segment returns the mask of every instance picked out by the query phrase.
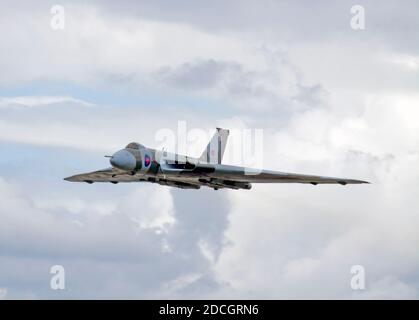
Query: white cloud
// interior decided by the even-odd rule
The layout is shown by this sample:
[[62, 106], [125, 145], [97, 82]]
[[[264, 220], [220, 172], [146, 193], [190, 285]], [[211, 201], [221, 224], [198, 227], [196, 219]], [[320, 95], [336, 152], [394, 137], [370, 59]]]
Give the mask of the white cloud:
[[129, 214], [132, 220], [136, 222], [140, 228], [155, 228], [158, 230], [167, 232], [170, 227], [175, 223], [173, 200], [168, 188], [164, 188], [162, 189], [155, 186], [145, 185], [137, 188], [128, 195], [121, 205], [123, 210], [130, 212]]
[[[163, 65], [175, 65], [198, 58], [228, 59], [234, 51], [236, 61], [257, 62], [249, 50], [249, 46], [232, 37], [204, 32], [185, 24], [117, 16], [91, 5], [73, 3], [65, 6], [67, 19], [66, 27], [61, 31], [55, 31], [49, 28], [50, 12], [43, 6], [37, 6], [27, 12], [20, 12], [19, 24], [15, 14], [7, 15], [0, 23], [2, 30], [9, 29], [9, 34], [1, 45], [9, 53], [2, 57], [0, 65], [4, 71], [0, 77], [0, 83], [10, 84], [41, 79], [70, 81], [74, 83], [89, 85], [103, 83], [104, 78], [114, 75], [130, 76], [152, 71]], [[31, 28], [31, 38], [28, 40], [25, 28]], [[190, 39], [194, 39], [194, 45], [190, 47]]]
[[[267, 143], [277, 147], [265, 158], [270, 165], [283, 170], [353, 177], [362, 177], [374, 183], [366, 186], [351, 186], [343, 188], [282, 185], [257, 186], [252, 189], [252, 197], [242, 193], [230, 193], [233, 205], [226, 237], [231, 244], [222, 251], [216, 266], [218, 280], [229, 284], [231, 288], [220, 293], [231, 297], [254, 298], [267, 297], [290, 298], [376, 298], [417, 297], [417, 274], [415, 270], [419, 262], [418, 256], [411, 245], [419, 240], [416, 231], [419, 221], [416, 212], [419, 204], [416, 199], [417, 190], [419, 149], [416, 111], [417, 97], [401, 95], [383, 95], [379, 97], [367, 97], [358, 116], [343, 117], [331, 109], [318, 109], [297, 115]], [[350, 267], [357, 264], [365, 265], [369, 286], [363, 294], [357, 294], [350, 287]]]
[[359, 296], [355, 295], [356, 298], [377, 299], [418, 299], [418, 292], [416, 288], [392, 276], [388, 276], [383, 278], [376, 282], [370, 284], [369, 291], [359, 292]]
[[415, 71], [419, 70], [419, 58], [418, 56], [406, 55], [394, 55], [396, 56], [392, 56], [384, 58], [383, 57], [384, 61], [387, 61], [396, 65], [398, 65], [408, 69], [408, 70]]
[[[4, 102], [4, 106], [0, 110], [1, 117], [0, 122], [1, 129], [0, 134], [0, 140], [6, 141], [48, 146], [70, 147], [105, 152], [110, 152], [124, 147], [128, 142], [137, 140], [139, 137], [143, 137], [144, 141], [150, 141], [154, 138], [152, 128], [153, 121], [146, 121], [147, 118], [158, 119], [158, 115], [146, 113], [139, 122], [138, 116], [142, 113], [133, 107], [125, 111], [121, 117], [118, 108], [112, 109], [100, 106], [91, 105], [88, 109], [85, 102], [72, 98], [51, 97], [39, 99], [32, 97], [13, 97]], [[44, 108], [47, 106], [52, 106], [60, 111]], [[26, 106], [27, 110], [23, 114], [21, 106]], [[152, 132], [145, 137], [144, 132]], [[29, 108], [35, 105], [39, 108]], [[141, 130], [138, 128], [141, 123]]]
[[7, 295], [7, 288], [0, 288], [0, 300], [5, 299]]
[[68, 103], [73, 103], [78, 105], [87, 106], [92, 106], [92, 104], [88, 102], [78, 99], [72, 97], [56, 96], [18, 96], [16, 97], [0, 97], [0, 108], [21, 107], [32, 107], [54, 105], [58, 105]]
[[[2, 222], [0, 229], [0, 239], [2, 254], [0, 258], [0, 283], [8, 287], [8, 295], [12, 298], [40, 298], [53, 297], [56, 292], [47, 290], [48, 286], [50, 266], [58, 263], [63, 265], [71, 278], [67, 281], [69, 289], [60, 296], [96, 297], [113, 298], [133, 297], [144, 298], [165, 296], [169, 298], [180, 297], [187, 286], [195, 284], [200, 279], [190, 276], [195, 274], [206, 275], [212, 263], [205, 258], [198, 245], [201, 237], [213, 245], [217, 245], [217, 234], [223, 234], [223, 219], [217, 221], [216, 217], [200, 217], [193, 226], [198, 232], [191, 232], [187, 216], [192, 213], [173, 203], [179, 197], [169, 192], [169, 188], [151, 185], [139, 187], [128, 193], [120, 196], [105, 188], [92, 199], [87, 192], [85, 195], [79, 194], [78, 204], [72, 205], [71, 197], [65, 191], [56, 189], [48, 195], [43, 196], [35, 192], [28, 193], [20, 186], [0, 178], [0, 215]], [[113, 205], [112, 210], [103, 214], [102, 209], [111, 197]], [[222, 218], [226, 212], [215, 202]], [[164, 288], [171, 288], [166, 292]]]

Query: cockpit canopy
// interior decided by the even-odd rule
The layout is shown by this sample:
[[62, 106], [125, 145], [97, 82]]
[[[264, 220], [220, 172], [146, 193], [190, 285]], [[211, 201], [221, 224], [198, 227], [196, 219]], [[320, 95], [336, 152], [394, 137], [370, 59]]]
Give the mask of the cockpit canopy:
[[126, 147], [127, 149], [131, 149], [140, 150], [138, 149], [143, 148], [145, 147], [141, 144], [134, 142], [129, 143]]

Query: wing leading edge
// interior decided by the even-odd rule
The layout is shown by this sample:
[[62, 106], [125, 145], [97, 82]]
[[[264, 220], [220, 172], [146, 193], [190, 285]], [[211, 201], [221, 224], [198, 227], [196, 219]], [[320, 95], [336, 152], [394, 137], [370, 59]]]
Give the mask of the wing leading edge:
[[123, 182], [135, 182], [142, 181], [138, 177], [131, 174], [127, 172], [114, 168], [109, 168], [101, 170], [71, 176], [63, 179], [72, 182], [85, 182], [89, 183], [98, 182], [110, 182], [114, 183]]
[[179, 178], [170, 179], [162, 178], [158, 178], [150, 176], [146, 176], [134, 174], [124, 171], [113, 168], [106, 169], [75, 175], [63, 179], [71, 182], [85, 182], [90, 184], [98, 182], [109, 182], [115, 184], [122, 182], [124, 183], [129, 182], [149, 182], [167, 186], [175, 187], [183, 189], [199, 189], [203, 185], [199, 183], [197, 179]]

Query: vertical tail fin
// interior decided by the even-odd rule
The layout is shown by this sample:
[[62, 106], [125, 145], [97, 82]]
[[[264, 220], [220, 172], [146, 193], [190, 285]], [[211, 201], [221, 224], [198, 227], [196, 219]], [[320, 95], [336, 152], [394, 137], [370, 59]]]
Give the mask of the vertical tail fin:
[[215, 164], [221, 164], [221, 163], [227, 142], [229, 131], [225, 129], [217, 128], [215, 133], [204, 151], [199, 159], [200, 161]]

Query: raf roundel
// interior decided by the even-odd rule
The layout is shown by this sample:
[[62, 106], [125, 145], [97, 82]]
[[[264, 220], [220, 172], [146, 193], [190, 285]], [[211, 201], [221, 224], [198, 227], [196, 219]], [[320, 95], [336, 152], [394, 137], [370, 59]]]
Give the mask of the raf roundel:
[[145, 167], [149, 167], [151, 162], [150, 156], [147, 154], [144, 156], [144, 163]]

